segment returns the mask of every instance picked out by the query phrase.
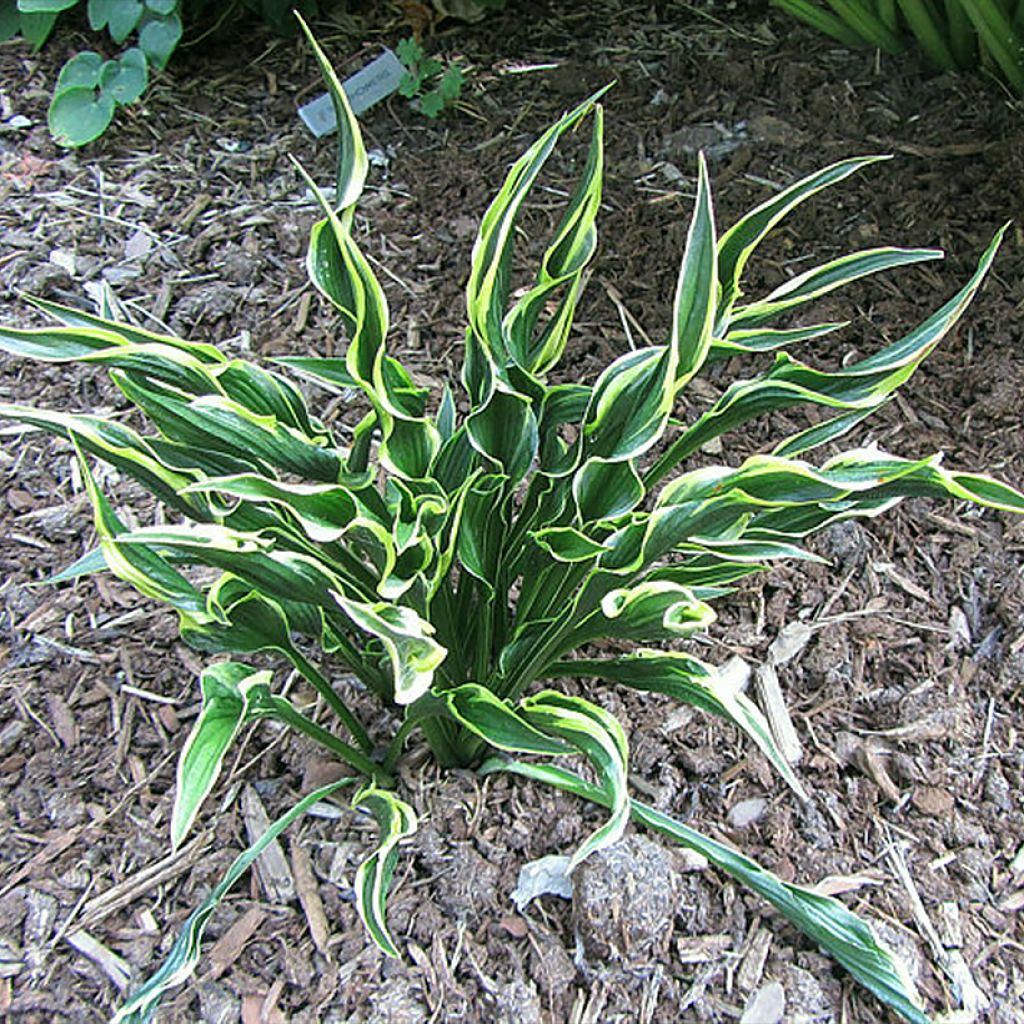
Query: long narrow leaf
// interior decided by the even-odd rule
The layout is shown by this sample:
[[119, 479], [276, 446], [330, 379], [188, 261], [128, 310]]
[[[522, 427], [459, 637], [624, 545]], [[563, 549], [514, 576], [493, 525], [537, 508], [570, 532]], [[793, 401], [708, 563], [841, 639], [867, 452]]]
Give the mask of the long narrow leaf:
[[[919, 995], [902, 962], [880, 942], [870, 926], [835, 899], [783, 881], [751, 859], [642, 803], [632, 799], [629, 810], [636, 821], [702, 854], [717, 867], [751, 888], [769, 902], [787, 919], [835, 959], [861, 984], [912, 1024], [930, 1024]], [[585, 781], [573, 773], [554, 766], [509, 762], [495, 758], [481, 766], [480, 773], [509, 772], [548, 784], [605, 806], [610, 806], [610, 798], [601, 788]]]
[[342, 787], [352, 784], [357, 780], [346, 778], [327, 785], [307, 795], [286, 813], [274, 821], [260, 838], [235, 859], [222, 879], [188, 918], [178, 938], [161, 967], [130, 997], [113, 1018], [110, 1024], [149, 1024], [158, 1007], [163, 994], [169, 989], [182, 984], [191, 976], [200, 958], [202, 936], [211, 916], [228, 892], [269, 845], [297, 819], [317, 803], [325, 799]]

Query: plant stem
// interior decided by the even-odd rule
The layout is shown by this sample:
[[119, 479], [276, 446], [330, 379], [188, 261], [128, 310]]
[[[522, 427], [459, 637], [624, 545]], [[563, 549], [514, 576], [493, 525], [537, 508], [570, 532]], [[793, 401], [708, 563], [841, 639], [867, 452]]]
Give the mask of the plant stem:
[[285, 724], [294, 727], [341, 758], [345, 762], [377, 782], [386, 789], [394, 785], [394, 780], [388, 771], [381, 765], [371, 760], [358, 750], [340, 739], [295, 709], [288, 701], [281, 698], [272, 698], [272, 704], [263, 713], [277, 718]]
[[372, 754], [373, 745], [366, 730], [337, 693], [329, 681], [299, 652], [293, 649], [289, 652], [294, 666], [311, 684], [340, 719], [363, 751], [367, 754]]

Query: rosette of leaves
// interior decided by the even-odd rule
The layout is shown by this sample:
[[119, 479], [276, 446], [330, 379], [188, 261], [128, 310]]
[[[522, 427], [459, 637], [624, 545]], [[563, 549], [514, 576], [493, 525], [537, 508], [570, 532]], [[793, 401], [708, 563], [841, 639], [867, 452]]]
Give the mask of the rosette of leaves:
[[198, 0], [184, 7], [181, 0], [0, 0], [0, 41], [20, 34], [38, 50], [52, 34], [61, 13], [84, 4], [90, 28], [97, 32], [106, 32], [112, 42], [120, 47], [134, 37], [134, 44], [109, 61], [94, 51], [84, 51], [69, 59], [59, 74], [48, 113], [48, 125], [55, 142], [66, 147], [80, 147], [104, 134], [119, 107], [137, 101], [147, 86], [151, 67], [162, 71], [182, 38], [184, 14], [194, 24], [196, 18], [216, 17], [217, 23], [250, 11], [261, 17], [275, 32], [286, 33], [294, 30], [293, 8], [312, 15], [318, 9], [315, 0], [237, 0], [224, 4]]
[[[105, 30], [116, 45], [124, 44], [134, 33], [137, 42], [114, 59], [106, 60], [96, 51], [84, 51], [69, 59], [60, 72], [48, 113], [48, 122], [52, 136], [58, 144], [70, 147], [81, 146], [99, 137], [109, 125], [118, 107], [137, 101], [147, 86], [150, 66], [163, 70], [182, 34], [179, 0], [87, 0], [86, 9], [90, 27], [97, 32]], [[19, 32], [38, 50], [53, 31], [60, 14], [80, 4], [82, 0], [0, 0], [0, 39], [9, 38]]]
[[[335, 309], [348, 343], [343, 358], [291, 357], [270, 369], [227, 356], [210, 344], [151, 333], [122, 320], [111, 303], [97, 315], [37, 299], [56, 327], [0, 330], [1, 347], [20, 357], [100, 365], [154, 429], [140, 433], [119, 417], [3, 405], [0, 414], [69, 440], [78, 454], [99, 544], [60, 576], [65, 579], [105, 569], [176, 610], [183, 638], [200, 651], [243, 658], [217, 661], [201, 676], [202, 709], [181, 754], [170, 832], [178, 847], [202, 810], [232, 743], [244, 724], [266, 718], [302, 732], [350, 767], [351, 777], [306, 797], [240, 858], [189, 920], [162, 968], [122, 1007], [119, 1020], [147, 1021], [164, 990], [194, 970], [205, 925], [216, 904], [265, 844], [315, 801], [358, 782], [351, 808], [374, 817], [381, 836], [355, 876], [354, 902], [374, 942], [389, 956], [401, 953], [401, 938], [388, 931], [385, 902], [401, 843], [416, 832], [416, 815], [395, 787], [395, 766], [415, 733], [442, 765], [514, 773], [567, 790], [607, 808], [607, 816], [573, 853], [569, 869], [620, 837], [632, 820], [693, 849], [760, 894], [907, 1021], [927, 1020], [906, 971], [865, 922], [834, 899], [782, 881], [748, 858], [633, 798], [628, 788], [629, 738], [598, 700], [603, 683], [670, 696], [740, 728], [802, 800], [807, 797], [758, 706], [685, 643], [715, 619], [714, 604], [740, 581], [784, 559], [815, 559], [802, 541], [833, 522], [882, 514], [907, 496], [949, 498], [1024, 513], [1024, 495], [985, 475], [946, 469], [938, 456], [907, 460], [870, 446], [836, 450], [837, 442], [890, 398], [957, 322], [990, 268], [1003, 233], [999, 231], [962, 288], [917, 327], [837, 372], [818, 369], [789, 351], [843, 325], [792, 322], [807, 303], [861, 277], [940, 257], [935, 249], [872, 248], [812, 267], [761, 298], [745, 298], [743, 270], [765, 237], [798, 205], [882, 158], [845, 159], [792, 184], [719, 235], [705, 162], [698, 161], [696, 200], [675, 290], [670, 331], [659, 343], [618, 356], [593, 382], [551, 379], [567, 343], [595, 240], [603, 177], [603, 109], [596, 94], [558, 120], [516, 160], [480, 224], [466, 290], [468, 324], [460, 388], [430, 396], [388, 349], [389, 315], [383, 292], [356, 239], [353, 219], [369, 168], [358, 126], [330, 64], [310, 37], [336, 109], [340, 143], [335, 199], [306, 179], [324, 213], [312, 230], [307, 263], [312, 282]], [[512, 290], [520, 213], [556, 145], [589, 120], [587, 159], [528, 288]], [[772, 411], [815, 406], [817, 423], [735, 466], [690, 464], [698, 448]], [[119, 517], [91, 474], [90, 459], [100, 459], [147, 488], [167, 509], [158, 526], [129, 526]], [[678, 394], [708, 365], [738, 354], [770, 363], [752, 378], [734, 381], [694, 420], [676, 419]], [[243, 660], [254, 652], [271, 652], [304, 677], [333, 722], [277, 688], [272, 674]], [[313, 378], [353, 408], [348, 429], [331, 429], [313, 413], [287, 371]], [[351, 706], [353, 676], [387, 710], [392, 732], [374, 735]], [[557, 682], [572, 677], [596, 680], [583, 696], [569, 695]]]
[[398, 88], [400, 94], [414, 102], [421, 113], [428, 118], [436, 119], [442, 111], [454, 104], [460, 97], [465, 80], [465, 74], [461, 66], [455, 61], [445, 61], [435, 56], [427, 56], [421, 44], [414, 37], [408, 37], [398, 43], [394, 52], [406, 69]]

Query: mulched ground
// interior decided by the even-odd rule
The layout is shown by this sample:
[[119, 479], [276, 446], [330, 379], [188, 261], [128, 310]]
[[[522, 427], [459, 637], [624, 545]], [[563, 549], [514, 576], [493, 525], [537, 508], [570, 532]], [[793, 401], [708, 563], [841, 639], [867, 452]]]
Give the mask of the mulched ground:
[[[695, 149], [709, 150], [721, 225], [803, 173], [855, 152], [895, 154], [786, 222], [749, 275], [751, 293], [842, 252], [879, 243], [943, 246], [948, 260], [856, 287], [819, 310], [852, 326], [807, 357], [835, 366], [898, 336], [957, 290], [998, 225], [1024, 210], [1024, 109], [988, 82], [933, 75], [915, 59], [846, 52], [754, 5], [517, 3], [478, 26], [442, 22], [426, 44], [473, 66], [462, 103], [434, 124], [394, 97], [363, 119], [374, 166], [360, 224], [393, 306], [395, 350], [427, 382], [453, 376], [460, 362], [462, 292], [476, 222], [512, 158], [563, 109], [610, 80], [602, 246], [566, 362], [572, 376], [592, 375], [631, 344], [664, 332], [694, 189]], [[632, 743], [635, 788], [656, 804], [739, 846], [785, 877], [812, 885], [824, 879], [907, 956], [933, 1013], [969, 1008], [964, 1020], [1024, 1021], [1021, 686], [1024, 669], [1023, 524], [951, 504], [908, 502], [895, 514], [819, 538], [831, 567], [778, 568], [727, 602], [703, 654], [760, 663], [782, 631], [804, 643], [779, 673], [804, 751], [800, 770], [815, 798], [802, 807], [731, 731], [664, 702], [597, 688], [591, 694], [620, 716]], [[369, 833], [361, 820], [310, 818], [288, 835], [280, 878], [254, 874], [215, 917], [197, 980], [166, 1001], [162, 1021], [586, 1022], [731, 1021], [760, 994], [745, 1020], [760, 1024], [781, 984], [787, 1021], [877, 1022], [887, 1014], [763, 904], [692, 860], [641, 837], [582, 872], [574, 903], [547, 896], [518, 914], [508, 899], [521, 865], [544, 854], [569, 852], [597, 819], [593, 810], [530, 785], [457, 773], [441, 780], [414, 745], [402, 768], [404, 791], [424, 821], [401, 861], [391, 905], [392, 926], [407, 956], [388, 962], [364, 940], [349, 888]], [[176, 753], [195, 714], [200, 659], [177, 640], [173, 619], [110, 578], [54, 589], [33, 585], [91, 547], [91, 516], [68, 447], [4, 426], [0, 583], [0, 1016], [17, 1021], [103, 1021], [119, 1001], [118, 985], [151, 972], [180, 924], [246, 842], [246, 817], [275, 812], [334, 771], [302, 743], [264, 726], [241, 743], [191, 843], [171, 857], [166, 839]], [[307, 286], [301, 256], [315, 212], [288, 155], [325, 182], [332, 180], [333, 147], [310, 138], [294, 112], [320, 85], [307, 49], [253, 27], [176, 54], [169, 70], [101, 142], [78, 153], [57, 152], [44, 130], [48, 88], [67, 53], [94, 42], [61, 38], [37, 56], [18, 43], [0, 45], [0, 279], [5, 323], [37, 322], [17, 292], [82, 303], [106, 280], [132, 317], [255, 356], [339, 351], [339, 325]], [[1024, 232], [1015, 224], [964, 326], [937, 351], [902, 396], [856, 435], [904, 455], [944, 450], [950, 466], [985, 469], [1023, 485]], [[0, 399], [80, 411], [121, 407], [117, 393], [97, 375], [0, 360]], [[408, 32], [396, 8], [325, 22], [319, 36], [344, 74]], [[531, 235], [540, 238], [582, 153], [569, 145], [528, 216]], [[733, 463], [808, 421], [794, 412], [729, 440], [720, 457]], [[683, 410], [696, 410], [745, 367], [725, 363]], [[111, 475], [106, 480], [130, 515], [153, 515], [138, 493]]]

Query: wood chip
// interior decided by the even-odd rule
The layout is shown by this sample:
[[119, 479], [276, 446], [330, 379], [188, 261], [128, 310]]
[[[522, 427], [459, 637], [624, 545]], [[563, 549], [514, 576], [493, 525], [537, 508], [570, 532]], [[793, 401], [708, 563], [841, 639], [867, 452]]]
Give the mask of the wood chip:
[[79, 738], [79, 730], [74, 716], [70, 708], [59, 694], [51, 692], [47, 694], [47, 701], [54, 730], [64, 746], [69, 750], [77, 746]]
[[[296, 896], [295, 882], [279, 841], [275, 839], [264, 850], [256, 861], [256, 871], [268, 901], [279, 904], [291, 902]], [[241, 806], [249, 842], [254, 843], [262, 837], [270, 825], [270, 819], [255, 789], [247, 785], [242, 791]]]
[[742, 991], [750, 992], [758, 985], [763, 974], [765, 965], [772, 942], [773, 937], [770, 930], [761, 926], [757, 926], [748, 941], [746, 950], [736, 975], [736, 985]]
[[239, 956], [247, 943], [266, 918], [266, 912], [259, 907], [252, 907], [239, 917], [217, 941], [209, 952], [210, 977], [215, 980], [223, 975]]
[[290, 843], [292, 868], [298, 898], [304, 913], [314, 945], [319, 952], [329, 959], [329, 949], [330, 929], [319, 893], [317, 883], [308, 851], [295, 839]]
[[118, 989], [122, 994], [128, 990], [131, 980], [131, 970], [128, 963], [84, 930], [78, 930], [64, 937], [65, 941], [83, 955], [95, 963]]
[[749, 997], [746, 1003], [739, 1024], [779, 1024], [783, 1020], [786, 1004], [785, 992], [781, 984], [776, 981], [771, 981], [759, 989]]
[[782, 754], [788, 763], [795, 765], [802, 761], [803, 751], [782, 692], [774, 666], [770, 663], [765, 663], [755, 669], [755, 688], [761, 705], [768, 720], [771, 731]]
[[706, 963], [719, 962], [724, 954], [732, 948], [732, 936], [726, 933], [717, 933], [680, 939], [677, 944], [677, 955], [682, 964]]

